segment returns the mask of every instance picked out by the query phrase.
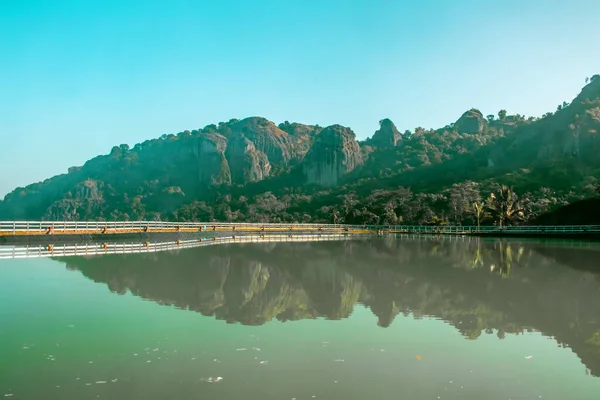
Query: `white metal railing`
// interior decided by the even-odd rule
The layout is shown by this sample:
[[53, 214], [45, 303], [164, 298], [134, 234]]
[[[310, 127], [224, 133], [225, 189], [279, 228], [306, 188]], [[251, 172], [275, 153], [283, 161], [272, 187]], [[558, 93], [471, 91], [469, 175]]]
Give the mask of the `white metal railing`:
[[156, 252], [200, 247], [220, 244], [237, 243], [293, 242], [307, 242], [348, 240], [356, 237], [341, 234], [297, 235], [283, 235], [268, 234], [264, 235], [254, 235], [221, 237], [153, 243], [100, 243], [45, 245], [0, 245], [0, 259], [81, 256], [111, 254], [123, 254]]
[[505, 232], [520, 233], [524, 232], [537, 233], [577, 233], [600, 232], [600, 225], [529, 226], [480, 226], [424, 226], [402, 225], [360, 225], [338, 224], [296, 224], [274, 223], [234, 223], [212, 222], [174, 222], [152, 221], [0, 221], [0, 234], [4, 235], [30, 233], [50, 233], [54, 232], [67, 233], [94, 233], [126, 231], [142, 231], [187, 230], [207, 231], [214, 230], [314, 230], [354, 230], [385, 231], [417, 233], [444, 233]]

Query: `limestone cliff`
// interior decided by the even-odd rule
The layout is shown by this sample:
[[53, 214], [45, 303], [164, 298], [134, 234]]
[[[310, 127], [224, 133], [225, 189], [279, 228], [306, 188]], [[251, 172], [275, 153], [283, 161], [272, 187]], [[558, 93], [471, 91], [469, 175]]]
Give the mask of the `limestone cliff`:
[[391, 120], [386, 118], [380, 121], [380, 129], [375, 132], [371, 140], [372, 144], [380, 148], [394, 147], [402, 140], [402, 136], [394, 124]]
[[231, 184], [231, 172], [225, 156], [225, 151], [227, 147], [227, 139], [223, 136], [217, 133], [202, 133], [198, 136], [197, 145], [194, 149], [197, 161], [199, 181], [204, 184], [220, 185], [221, 184]]
[[363, 163], [361, 156], [361, 150], [354, 133], [351, 129], [338, 125], [333, 125], [326, 128], [317, 136], [313, 145], [306, 156], [303, 163], [303, 171], [308, 183], [317, 183], [326, 186], [336, 185], [340, 178], [352, 171]]
[[267, 156], [265, 153], [257, 149], [253, 142], [241, 135], [234, 136], [229, 139], [225, 154], [231, 173], [231, 181], [235, 184], [243, 184], [249, 182], [254, 182], [259, 181], [269, 176], [271, 169], [271, 165]]
[[289, 123], [287, 121], [279, 125], [279, 128], [288, 133], [291, 139], [293, 148], [293, 155], [292, 162], [300, 162], [305, 156], [314, 142], [316, 136], [321, 132], [323, 128], [317, 125], [308, 125], [297, 123]]
[[294, 155], [294, 151], [292, 141], [289, 134], [279, 128], [272, 122], [260, 117], [249, 117], [238, 122], [231, 127], [231, 139], [236, 139], [239, 143], [239, 138], [244, 138], [253, 144], [257, 151], [265, 154], [270, 164], [277, 165], [287, 165]]

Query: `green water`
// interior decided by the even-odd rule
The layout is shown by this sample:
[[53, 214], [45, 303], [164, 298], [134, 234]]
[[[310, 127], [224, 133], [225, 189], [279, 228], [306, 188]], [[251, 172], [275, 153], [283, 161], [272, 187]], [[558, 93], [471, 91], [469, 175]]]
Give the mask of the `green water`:
[[487, 399], [600, 399], [600, 320], [599, 248], [573, 248], [533, 242], [374, 239], [357, 242], [226, 245], [152, 254], [112, 255], [85, 258], [0, 260], [0, 397], [15, 399]]

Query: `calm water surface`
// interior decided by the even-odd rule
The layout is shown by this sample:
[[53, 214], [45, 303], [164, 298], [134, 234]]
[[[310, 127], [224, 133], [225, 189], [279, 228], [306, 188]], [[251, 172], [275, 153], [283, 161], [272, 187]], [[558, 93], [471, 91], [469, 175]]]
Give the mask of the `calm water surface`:
[[600, 399], [600, 248], [590, 245], [560, 245], [535, 242], [463, 240], [375, 239], [349, 242], [226, 245], [149, 254], [44, 259], [0, 260], [0, 398], [23, 399], [408, 399]]

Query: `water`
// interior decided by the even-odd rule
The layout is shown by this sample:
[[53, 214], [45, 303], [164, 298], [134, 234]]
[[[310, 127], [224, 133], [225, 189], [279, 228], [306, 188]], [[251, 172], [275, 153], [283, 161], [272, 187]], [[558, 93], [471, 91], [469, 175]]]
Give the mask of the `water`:
[[25, 399], [497, 399], [598, 399], [600, 386], [600, 248], [595, 245], [465, 239], [382, 239], [345, 242], [236, 244], [149, 254], [95, 256], [86, 258], [0, 260], [0, 398]]

